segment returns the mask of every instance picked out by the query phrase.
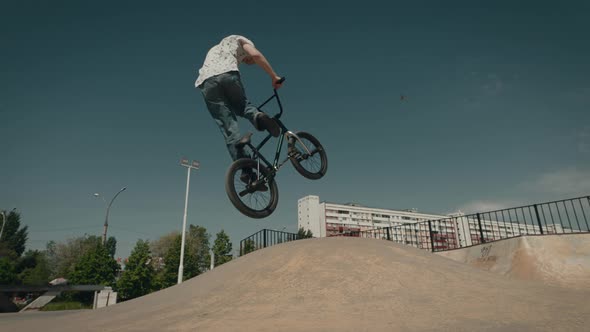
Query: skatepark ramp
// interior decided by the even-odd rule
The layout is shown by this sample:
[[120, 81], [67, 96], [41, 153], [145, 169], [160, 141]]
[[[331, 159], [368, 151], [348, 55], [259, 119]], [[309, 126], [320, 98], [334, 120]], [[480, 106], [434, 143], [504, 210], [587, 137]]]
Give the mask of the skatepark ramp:
[[526, 236], [498, 241], [466, 248], [436, 253], [442, 256], [511, 278], [526, 280], [536, 280], [547, 284], [578, 289], [590, 289], [590, 234], [576, 234], [545, 236]]
[[292, 331], [586, 331], [590, 312], [588, 301], [590, 290], [574, 290], [533, 281], [514, 280], [422, 250], [388, 241], [360, 238], [339, 237], [291, 241], [255, 251], [180, 284], [149, 295], [98, 310], [66, 313], [8, 314], [0, 316], [0, 326], [7, 331]]

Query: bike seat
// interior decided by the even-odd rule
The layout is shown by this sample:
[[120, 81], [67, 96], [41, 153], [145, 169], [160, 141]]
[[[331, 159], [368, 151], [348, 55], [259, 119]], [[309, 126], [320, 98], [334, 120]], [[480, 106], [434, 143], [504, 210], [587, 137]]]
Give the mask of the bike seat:
[[253, 134], [254, 133], [248, 132], [250, 133], [245, 134], [235, 145], [237, 149], [243, 148], [243, 147], [251, 142], [251, 138]]

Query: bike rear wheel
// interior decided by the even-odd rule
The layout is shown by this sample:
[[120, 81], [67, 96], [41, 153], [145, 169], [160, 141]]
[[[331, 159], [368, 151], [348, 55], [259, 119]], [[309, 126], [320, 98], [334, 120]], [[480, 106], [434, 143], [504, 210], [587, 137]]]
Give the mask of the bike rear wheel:
[[[297, 132], [296, 134], [301, 140], [301, 142], [293, 137], [289, 137], [288, 148], [290, 160], [296, 170], [303, 176], [313, 180], [322, 178], [327, 173], [328, 162], [326, 152], [318, 140], [310, 134], [306, 132]], [[307, 149], [302, 146], [303, 143]]]
[[[270, 173], [263, 165], [259, 165], [257, 161], [249, 158], [243, 158], [233, 162], [226, 174], [225, 185], [226, 192], [231, 202], [240, 212], [249, 217], [258, 219], [266, 217], [273, 213], [278, 203], [278, 188], [274, 178], [272, 178]], [[241, 178], [244, 173], [249, 174], [250, 178], [246, 184]]]

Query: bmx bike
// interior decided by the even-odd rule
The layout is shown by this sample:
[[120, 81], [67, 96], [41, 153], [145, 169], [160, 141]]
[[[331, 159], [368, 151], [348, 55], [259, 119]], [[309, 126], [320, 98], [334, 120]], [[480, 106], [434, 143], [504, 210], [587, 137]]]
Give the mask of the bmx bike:
[[[273, 213], [278, 203], [279, 193], [275, 178], [280, 168], [289, 160], [299, 174], [309, 179], [316, 180], [321, 178], [326, 174], [328, 163], [326, 153], [323, 147], [317, 139], [309, 133], [301, 131], [295, 132], [289, 131], [280, 119], [283, 113], [283, 108], [276, 88], [273, 95], [256, 108], [260, 109], [275, 98], [281, 111], [272, 117], [280, 127], [275, 155], [272, 164], [259, 151], [272, 137], [271, 133], [255, 147], [251, 141], [252, 133], [245, 134], [236, 145], [239, 150], [247, 146], [251, 151], [251, 157], [238, 159], [232, 163], [226, 173], [225, 184], [226, 192], [231, 202], [241, 213], [252, 218], [264, 218]], [[284, 141], [287, 140], [288, 152], [286, 158], [279, 162]], [[284, 76], [279, 82], [284, 82]]]

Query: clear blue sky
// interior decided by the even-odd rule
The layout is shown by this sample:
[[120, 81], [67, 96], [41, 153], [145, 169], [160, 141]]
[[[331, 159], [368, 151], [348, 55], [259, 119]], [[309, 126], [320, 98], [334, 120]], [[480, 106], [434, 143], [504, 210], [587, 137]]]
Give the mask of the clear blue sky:
[[[181, 228], [187, 170], [178, 164], [183, 155], [201, 161], [201, 169], [192, 175], [188, 222], [205, 226], [212, 235], [225, 228], [237, 248], [239, 240], [263, 228], [297, 230], [297, 199], [312, 193], [329, 202], [353, 202], [381, 208], [416, 208], [423, 212], [448, 213], [459, 209], [469, 212], [590, 194], [590, 18], [590, 4], [586, 1], [551, 2], [547, 1], [494, 1], [484, 5], [476, 1], [386, 1], [338, 2], [338, 7], [317, 1], [177, 1], [95, 2], [63, 1], [3, 1], [0, 7], [0, 209], [17, 208], [29, 230], [29, 249], [42, 249], [49, 240], [59, 241], [85, 233], [101, 235], [106, 205], [91, 194], [98, 192], [110, 198], [123, 186], [128, 187], [111, 208], [109, 234], [119, 239], [118, 256], [127, 257], [137, 239], [153, 239]], [[220, 134], [193, 83], [208, 49], [229, 33], [249, 37], [287, 81], [280, 91], [285, 107], [284, 123], [292, 130], [306, 130], [318, 137], [328, 151], [329, 169], [326, 178], [315, 182], [300, 177], [290, 166], [282, 169], [277, 179], [281, 197], [276, 212], [264, 220], [252, 220], [235, 211], [224, 192], [224, 176], [230, 160]], [[242, 71], [247, 93], [256, 105], [271, 94], [270, 80], [259, 67], [245, 67]], [[241, 122], [243, 132], [252, 130], [248, 122]]]

